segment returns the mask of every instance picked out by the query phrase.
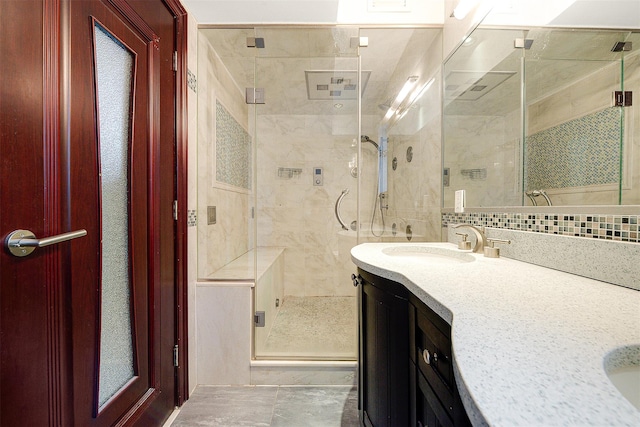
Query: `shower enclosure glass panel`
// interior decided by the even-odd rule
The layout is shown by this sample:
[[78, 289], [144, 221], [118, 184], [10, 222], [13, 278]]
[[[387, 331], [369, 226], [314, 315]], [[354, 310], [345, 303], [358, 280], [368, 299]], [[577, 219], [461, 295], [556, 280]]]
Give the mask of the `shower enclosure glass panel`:
[[256, 252], [254, 248], [254, 220], [252, 215], [255, 186], [253, 170], [255, 159], [255, 148], [251, 106], [245, 103], [244, 87], [253, 87], [254, 71], [254, 51], [246, 47], [246, 38], [254, 35], [253, 29], [208, 29], [199, 32], [197, 85], [198, 99], [198, 172], [197, 176], [198, 198], [197, 224], [198, 240], [198, 277], [200, 281], [235, 282], [253, 283], [256, 276]]
[[444, 65], [444, 136], [443, 204], [445, 208], [453, 207], [454, 195], [457, 190], [466, 190], [466, 205], [472, 207], [522, 205], [521, 153], [522, 139], [521, 107], [522, 103], [522, 73], [523, 49], [514, 49], [514, 39], [525, 39], [526, 32], [519, 30], [498, 30], [476, 29]]
[[[255, 189], [256, 241], [258, 250], [258, 276], [255, 289], [255, 308], [260, 317], [264, 312], [264, 324], [257, 325], [254, 330], [255, 358], [262, 359], [355, 360], [357, 351], [357, 316], [356, 291], [348, 277], [354, 269], [348, 252], [350, 247], [340, 248], [340, 234], [343, 230], [335, 215], [335, 203], [345, 189], [349, 190], [340, 204], [340, 214], [348, 225], [357, 218], [358, 179], [351, 174], [352, 167], [357, 167], [359, 124], [359, 97], [364, 85], [359, 76], [358, 46], [352, 45], [352, 37], [358, 37], [358, 28], [269, 28], [255, 29], [256, 44], [265, 46], [255, 49], [255, 88], [264, 91], [264, 103], [254, 104], [256, 164]], [[268, 268], [260, 269], [260, 251], [269, 254]]]
[[625, 126], [624, 119], [625, 107], [612, 105], [613, 92], [622, 90], [622, 52], [611, 51], [617, 42], [628, 40], [628, 31], [570, 30], [537, 28], [528, 31], [527, 38], [535, 41], [524, 55], [526, 101], [525, 105], [524, 194], [524, 205], [614, 205], [621, 204], [622, 190], [631, 186], [631, 167], [622, 168], [622, 162], [629, 164], [632, 151], [628, 145], [634, 139], [626, 130], [631, 130], [630, 122]]

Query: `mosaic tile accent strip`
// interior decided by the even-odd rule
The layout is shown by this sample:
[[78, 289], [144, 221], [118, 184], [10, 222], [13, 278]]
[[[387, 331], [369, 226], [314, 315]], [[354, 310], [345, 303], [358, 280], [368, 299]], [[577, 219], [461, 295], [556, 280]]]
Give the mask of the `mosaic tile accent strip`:
[[615, 184], [619, 182], [621, 121], [620, 108], [612, 107], [562, 124], [531, 135], [526, 139], [525, 188], [529, 190], [557, 188], [564, 188], [593, 185]]
[[601, 239], [636, 243], [640, 243], [640, 215], [609, 215], [587, 214], [509, 213], [442, 213], [442, 227], [446, 226], [451, 223], [468, 223], [473, 225], [514, 230], [570, 236]]
[[188, 86], [192, 91], [197, 93], [197, 79], [195, 74], [191, 72], [188, 68], [187, 73], [187, 82]]
[[190, 227], [197, 226], [197, 211], [195, 210], [189, 210], [187, 211], [188, 215], [187, 222], [187, 226]]
[[251, 137], [245, 130], [231, 115], [218, 100], [216, 103], [216, 181], [245, 189], [251, 189]]

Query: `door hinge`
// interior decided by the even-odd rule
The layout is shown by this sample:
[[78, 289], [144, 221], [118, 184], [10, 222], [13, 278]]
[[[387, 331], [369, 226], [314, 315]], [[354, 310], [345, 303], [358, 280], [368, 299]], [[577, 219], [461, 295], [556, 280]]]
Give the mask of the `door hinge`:
[[263, 311], [256, 311], [254, 317], [254, 322], [256, 327], [264, 327], [265, 325], [265, 312]]
[[245, 88], [245, 100], [246, 104], [265, 104], [265, 88]]
[[176, 51], [174, 51], [173, 56], [173, 71], [177, 72], [178, 68], [178, 52]]
[[175, 200], [173, 202], [173, 218], [176, 222], [178, 219], [178, 202], [179, 201]]
[[179, 349], [178, 345], [175, 345], [173, 351], [173, 361], [174, 367], [179, 367]]
[[622, 107], [632, 106], [632, 91], [614, 91], [613, 97], [614, 99], [614, 106], [624, 106]]

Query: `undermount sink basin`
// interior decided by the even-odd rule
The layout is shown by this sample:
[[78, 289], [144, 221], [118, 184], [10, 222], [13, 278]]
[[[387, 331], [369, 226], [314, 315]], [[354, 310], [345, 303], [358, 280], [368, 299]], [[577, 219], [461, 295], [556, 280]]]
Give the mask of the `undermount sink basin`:
[[633, 405], [640, 411], [640, 345], [619, 348], [608, 354], [605, 360], [605, 370], [609, 379], [622, 395]]
[[468, 253], [446, 248], [433, 246], [395, 246], [382, 249], [382, 251], [385, 255], [424, 263], [429, 262], [441, 264], [453, 264], [466, 263], [475, 261], [474, 257]]

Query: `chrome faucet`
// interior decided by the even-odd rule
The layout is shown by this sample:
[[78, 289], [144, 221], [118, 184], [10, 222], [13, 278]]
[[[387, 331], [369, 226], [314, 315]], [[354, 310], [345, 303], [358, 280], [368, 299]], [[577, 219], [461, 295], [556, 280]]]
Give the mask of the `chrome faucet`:
[[451, 227], [455, 228], [466, 227], [470, 229], [474, 234], [476, 238], [476, 242], [472, 252], [476, 252], [475, 253], [484, 251], [482, 250], [487, 244], [486, 236], [484, 234], [483, 230], [479, 229], [471, 224], [462, 223], [464, 224], [458, 224]]

